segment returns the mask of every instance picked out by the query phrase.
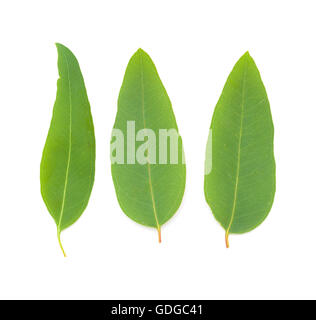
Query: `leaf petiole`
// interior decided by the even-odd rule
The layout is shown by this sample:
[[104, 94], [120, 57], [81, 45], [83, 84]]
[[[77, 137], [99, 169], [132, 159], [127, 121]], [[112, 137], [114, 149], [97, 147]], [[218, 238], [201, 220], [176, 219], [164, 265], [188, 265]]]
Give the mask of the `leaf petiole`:
[[229, 245], [229, 238], [228, 240], [229, 234], [229, 230], [227, 230], [225, 234], [225, 238], [226, 248], [227, 248], [231, 247]]
[[57, 233], [58, 241], [61, 249], [63, 253], [64, 257], [67, 257], [62, 245], [60, 237], [60, 231], [58, 228]]
[[160, 244], [161, 242], [161, 230], [160, 226], [157, 228], [158, 232], [158, 240]]

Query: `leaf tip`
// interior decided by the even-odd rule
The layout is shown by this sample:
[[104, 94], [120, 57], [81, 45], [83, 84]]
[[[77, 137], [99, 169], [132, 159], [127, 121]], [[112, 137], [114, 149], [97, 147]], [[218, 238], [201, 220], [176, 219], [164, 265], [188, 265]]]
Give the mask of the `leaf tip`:
[[147, 53], [141, 48], [139, 48], [136, 52], [135, 54], [138, 55], [144, 55]]
[[64, 47], [61, 43], [55, 42], [55, 45], [57, 49], [63, 48]]
[[56, 42], [55, 45], [56, 47], [58, 52], [65, 52], [73, 54], [69, 48], [68, 48], [64, 45], [60, 43]]
[[148, 53], [141, 48], [140, 48], [136, 51], [135, 55], [137, 55], [145, 57], [149, 57]]
[[249, 51], [246, 51], [243, 56], [243, 58], [247, 58], [245, 59], [251, 58]]

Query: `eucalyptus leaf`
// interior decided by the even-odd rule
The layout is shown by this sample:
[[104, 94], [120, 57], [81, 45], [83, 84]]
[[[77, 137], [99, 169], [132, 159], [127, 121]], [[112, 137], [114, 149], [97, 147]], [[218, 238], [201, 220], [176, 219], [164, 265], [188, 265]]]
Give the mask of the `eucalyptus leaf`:
[[49, 212], [53, 218], [57, 226], [57, 233], [59, 244], [65, 256], [65, 253], [60, 240], [60, 232], [73, 224], [81, 215], [87, 206], [93, 185], [95, 169], [95, 140], [93, 123], [88, 99], [84, 82], [77, 59], [69, 49], [60, 44], [56, 44], [58, 53], [58, 62], [59, 78], [57, 84], [57, 93], [51, 122], [47, 138], [43, 152], [40, 170], [41, 191], [43, 199]]
[[118, 201], [124, 213], [133, 220], [140, 224], [158, 229], [159, 241], [161, 243], [161, 226], [173, 216], [181, 204], [185, 188], [186, 170], [182, 148], [182, 142], [169, 98], [150, 57], [140, 48], [131, 58], [126, 70], [118, 101], [118, 109], [113, 131], [111, 144], [112, 176]]
[[229, 247], [228, 237], [230, 233], [245, 233], [255, 228], [265, 220], [272, 206], [274, 198], [276, 181], [275, 174], [275, 164], [273, 146], [274, 130], [268, 97], [255, 62], [247, 52], [237, 62], [229, 76], [215, 109], [211, 125], [211, 129], [207, 146], [205, 168], [205, 197], [215, 217], [225, 230], [226, 247]]

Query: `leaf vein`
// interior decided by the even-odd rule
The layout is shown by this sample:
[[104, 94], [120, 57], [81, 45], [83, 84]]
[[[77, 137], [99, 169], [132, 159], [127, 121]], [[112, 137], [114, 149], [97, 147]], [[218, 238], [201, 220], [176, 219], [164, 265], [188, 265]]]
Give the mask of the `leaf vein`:
[[67, 69], [68, 88], [69, 92], [69, 146], [67, 164], [65, 178], [64, 189], [62, 203], [58, 226], [57, 225], [58, 230], [58, 234], [60, 234], [61, 228], [61, 224], [64, 212], [66, 194], [67, 190], [68, 182], [69, 170], [71, 157], [71, 153], [72, 127], [72, 105], [71, 90], [71, 86], [69, 76], [69, 66], [68, 61], [66, 55], [64, 55], [66, 63]]
[[245, 95], [245, 79], [246, 79], [248, 63], [246, 61], [246, 65], [243, 74], [242, 84], [241, 103], [241, 107], [240, 126], [239, 137], [238, 146], [237, 161], [237, 165], [234, 195], [233, 205], [231, 218], [228, 227], [226, 231], [226, 240], [227, 246], [229, 246], [228, 241], [228, 237], [234, 218], [236, 210], [236, 206], [237, 198], [238, 188], [240, 169], [240, 159], [241, 149], [242, 131], [244, 113]]

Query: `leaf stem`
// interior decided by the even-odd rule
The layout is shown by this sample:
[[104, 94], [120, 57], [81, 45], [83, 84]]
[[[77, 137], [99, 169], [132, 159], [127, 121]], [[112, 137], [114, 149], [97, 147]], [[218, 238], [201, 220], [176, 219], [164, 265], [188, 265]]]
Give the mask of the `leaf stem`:
[[228, 240], [229, 234], [229, 230], [227, 230], [225, 234], [225, 238], [226, 248], [229, 248], [229, 238]]
[[159, 225], [157, 229], [158, 231], [158, 240], [160, 244], [161, 242], [161, 229]]
[[60, 231], [58, 228], [57, 233], [58, 241], [61, 249], [63, 253], [64, 257], [66, 257], [66, 254], [63, 248], [60, 237]]

